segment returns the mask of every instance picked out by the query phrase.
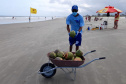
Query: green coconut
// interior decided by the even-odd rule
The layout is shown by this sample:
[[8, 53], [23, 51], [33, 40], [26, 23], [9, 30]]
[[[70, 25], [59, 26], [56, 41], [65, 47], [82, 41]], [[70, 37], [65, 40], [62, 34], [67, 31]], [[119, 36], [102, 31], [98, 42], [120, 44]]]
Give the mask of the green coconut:
[[72, 59], [74, 56], [72, 52], [66, 52], [65, 55], [65, 59], [68, 60], [72, 60]]
[[74, 57], [72, 57], [72, 60], [74, 60]]
[[76, 55], [76, 54], [73, 55], [75, 59]]
[[64, 53], [61, 51], [57, 53], [57, 57], [59, 57], [63, 58], [64, 57]]
[[83, 56], [83, 52], [81, 50], [77, 50], [76, 52], [76, 56], [81, 57], [79, 56]]
[[57, 53], [61, 51], [58, 49], [57, 48], [54, 52], [57, 54]]
[[73, 60], [76, 61], [81, 61], [83, 60], [79, 57], [77, 57]]
[[56, 54], [54, 52], [50, 52], [49, 55], [49, 57], [55, 59], [56, 58]]
[[74, 30], [70, 32], [70, 37], [74, 38], [76, 34]]
[[54, 59], [59, 60], [64, 60], [60, 57], [57, 57]]

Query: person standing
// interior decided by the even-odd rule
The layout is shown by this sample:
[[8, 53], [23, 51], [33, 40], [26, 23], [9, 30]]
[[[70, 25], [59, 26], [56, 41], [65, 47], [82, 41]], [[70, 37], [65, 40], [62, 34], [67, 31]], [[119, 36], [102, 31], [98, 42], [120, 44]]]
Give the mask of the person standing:
[[87, 15], [85, 19], [86, 19], [87, 22]]
[[14, 16], [11, 18], [14, 19]]
[[112, 28], [117, 29], [118, 27], [118, 23], [120, 16], [118, 11], [117, 14], [115, 14], [114, 27]]
[[29, 17], [29, 23], [31, 20], [30, 15]]
[[[69, 15], [66, 20], [68, 34], [69, 34], [71, 33], [69, 32], [74, 30], [76, 32], [76, 36], [73, 38], [69, 36], [69, 45], [70, 43], [69, 51], [72, 52], [73, 43], [74, 44], [76, 44], [76, 52], [79, 48], [80, 45], [81, 47], [82, 35], [82, 27], [84, 26], [84, 22], [83, 18], [78, 12], [78, 6], [77, 5], [73, 5], [71, 11], [72, 9], [72, 14]], [[71, 28], [70, 30], [70, 26], [71, 24]]]
[[46, 16], [45, 19], [46, 21]]

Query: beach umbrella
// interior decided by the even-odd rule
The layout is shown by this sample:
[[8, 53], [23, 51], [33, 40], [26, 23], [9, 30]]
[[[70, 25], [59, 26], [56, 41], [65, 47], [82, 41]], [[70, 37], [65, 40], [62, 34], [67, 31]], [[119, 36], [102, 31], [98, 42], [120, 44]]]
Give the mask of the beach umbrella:
[[106, 6], [106, 7], [96, 12], [97, 13], [109, 13], [120, 12], [118, 13], [124, 12], [112, 6]]

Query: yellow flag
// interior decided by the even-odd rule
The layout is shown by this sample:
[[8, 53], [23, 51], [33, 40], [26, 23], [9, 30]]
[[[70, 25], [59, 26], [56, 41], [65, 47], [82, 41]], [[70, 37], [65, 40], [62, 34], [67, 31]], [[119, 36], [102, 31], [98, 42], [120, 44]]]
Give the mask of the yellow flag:
[[30, 8], [31, 13], [33, 14], [37, 14], [37, 10], [34, 8]]

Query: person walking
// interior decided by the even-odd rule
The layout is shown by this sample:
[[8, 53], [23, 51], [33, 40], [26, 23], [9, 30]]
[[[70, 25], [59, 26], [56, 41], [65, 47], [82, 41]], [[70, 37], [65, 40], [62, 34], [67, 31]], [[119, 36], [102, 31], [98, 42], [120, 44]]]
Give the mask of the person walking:
[[[69, 45], [70, 43], [69, 51], [72, 52], [72, 51], [73, 44], [76, 44], [76, 52], [79, 48], [80, 45], [81, 47], [82, 35], [82, 27], [84, 26], [84, 22], [83, 18], [78, 12], [78, 6], [77, 5], [73, 5], [71, 10], [72, 12], [73, 13], [69, 15], [66, 20], [68, 34], [69, 34], [71, 33], [69, 32], [74, 30], [76, 32], [76, 36], [73, 38], [69, 36]], [[70, 30], [70, 26], [71, 24], [71, 28]]]

